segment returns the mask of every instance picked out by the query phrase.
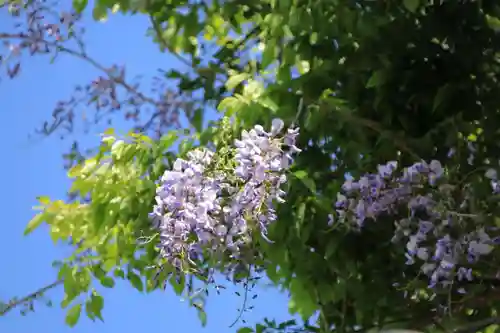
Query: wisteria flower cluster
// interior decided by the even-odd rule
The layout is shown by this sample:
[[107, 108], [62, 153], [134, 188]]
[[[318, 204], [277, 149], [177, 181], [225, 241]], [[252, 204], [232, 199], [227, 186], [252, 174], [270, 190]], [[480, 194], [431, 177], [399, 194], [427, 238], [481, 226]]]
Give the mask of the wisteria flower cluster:
[[[397, 173], [398, 163], [394, 161], [379, 166], [377, 173], [365, 175], [358, 180], [347, 180], [342, 187], [343, 194], [338, 194], [338, 199], [335, 205], [339, 221], [351, 224], [358, 229], [370, 221], [375, 223], [383, 216], [394, 218], [395, 229], [392, 241], [397, 244], [406, 242], [405, 256], [407, 265], [419, 264], [421, 272], [429, 277], [429, 287], [450, 287], [455, 280], [472, 280], [474, 264], [478, 263], [479, 259], [493, 251], [500, 239], [492, 235], [497, 232], [496, 228], [484, 226], [484, 214], [474, 213], [469, 206], [471, 191], [470, 185], [454, 186], [448, 183], [445, 170], [439, 161], [434, 160], [429, 163], [422, 161], [405, 168]], [[486, 175], [491, 181], [493, 192], [497, 191], [496, 172], [489, 170]], [[462, 287], [457, 291], [466, 292]]]
[[175, 266], [180, 267], [187, 262], [191, 262], [203, 256], [204, 251], [209, 251], [210, 255], [229, 253], [231, 257], [238, 258], [241, 248], [250, 242], [254, 231], [258, 231], [266, 238], [267, 226], [277, 219], [275, 203], [283, 202], [285, 194], [281, 187], [286, 181], [285, 173], [293, 160], [293, 155], [301, 150], [294, 145], [299, 132], [299, 128], [289, 128], [283, 136], [284, 122], [279, 119], [274, 119], [270, 132], [266, 132], [262, 126], [257, 125], [250, 131], [242, 130], [241, 139], [234, 140], [234, 145], [230, 148], [231, 158], [230, 167], [220, 167], [218, 154], [205, 149], [197, 149], [188, 153], [186, 159], [177, 159], [172, 170], [167, 170], [161, 178], [156, 197], [156, 204], [150, 216], [160, 235], [160, 254]]

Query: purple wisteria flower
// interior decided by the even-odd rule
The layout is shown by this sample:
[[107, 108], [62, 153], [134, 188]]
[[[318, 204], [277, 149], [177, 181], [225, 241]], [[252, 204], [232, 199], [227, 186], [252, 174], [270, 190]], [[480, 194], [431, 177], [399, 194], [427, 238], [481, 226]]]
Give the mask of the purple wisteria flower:
[[288, 129], [283, 137], [277, 137], [282, 132], [284, 125], [283, 120], [275, 119], [272, 123], [271, 132], [266, 132], [259, 124], [248, 132], [243, 130], [241, 140], [235, 140], [236, 152], [235, 158], [237, 165], [235, 172], [237, 176], [243, 183], [242, 188], [235, 194], [227, 211], [229, 220], [244, 218], [251, 220], [258, 224], [264, 238], [266, 238], [268, 224], [277, 219], [274, 202], [282, 203], [286, 193], [280, 188], [287, 180], [284, 171], [288, 169], [293, 160], [292, 155], [301, 151], [294, 145], [299, 132], [298, 128]]
[[[220, 211], [220, 200], [218, 196], [220, 189], [220, 181], [212, 177], [205, 177], [204, 171], [211, 161], [214, 154], [207, 150], [200, 149], [189, 152], [187, 160], [177, 159], [172, 170], [166, 171], [160, 181], [160, 186], [157, 190], [156, 204], [150, 216], [152, 218], [154, 227], [160, 231], [160, 245], [161, 255], [177, 266], [181, 264], [180, 259], [194, 260], [201, 254], [200, 245], [204, 245], [213, 241], [217, 225], [217, 221], [212, 217]], [[196, 235], [196, 240], [189, 239], [192, 234]]]
[[284, 202], [285, 192], [280, 188], [286, 181], [285, 172], [293, 161], [292, 155], [301, 151], [294, 145], [299, 132], [298, 128], [288, 130], [282, 135], [284, 124], [282, 120], [275, 119], [269, 132], [265, 131], [262, 126], [257, 125], [249, 131], [243, 131], [240, 139], [234, 140], [234, 169], [229, 171], [225, 169], [217, 170], [212, 162], [218, 158], [217, 154], [204, 149], [199, 149], [189, 152], [186, 160], [179, 159], [175, 162], [172, 170], [167, 170], [161, 179], [157, 190], [156, 201], [151, 217], [155, 228], [160, 232], [160, 254], [175, 266], [181, 268], [184, 263], [195, 260], [208, 251], [212, 256], [228, 252], [232, 257], [238, 258], [242, 247], [251, 241], [253, 231], [258, 230], [266, 240], [267, 226], [277, 219], [275, 204]]
[[[492, 238], [486, 231], [493, 231], [477, 223], [479, 215], [471, 214], [466, 210], [471, 197], [470, 188], [465, 185], [458, 197], [449, 194], [455, 187], [448, 183], [444, 168], [439, 161], [434, 160], [428, 163], [424, 161], [418, 162], [396, 173], [397, 163], [393, 162], [378, 166], [378, 173], [364, 175], [358, 180], [346, 180], [342, 188], [343, 193], [339, 193], [335, 205], [339, 222], [351, 224], [359, 230], [366, 223], [370, 221], [375, 223], [382, 215], [396, 218], [392, 243], [406, 243], [405, 249], [406, 265], [420, 264], [420, 271], [429, 277], [429, 287], [450, 286], [453, 280], [473, 280], [473, 267], [482, 256], [488, 255], [494, 248], [498, 238]], [[490, 179], [493, 192], [496, 193], [498, 187], [496, 171], [488, 170], [485, 176]]]

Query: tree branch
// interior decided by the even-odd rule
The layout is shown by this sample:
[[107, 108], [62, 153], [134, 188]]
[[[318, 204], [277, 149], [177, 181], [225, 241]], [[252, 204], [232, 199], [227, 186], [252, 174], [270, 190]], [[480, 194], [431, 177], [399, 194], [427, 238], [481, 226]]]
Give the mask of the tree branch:
[[42, 43], [48, 47], [52, 47], [58, 52], [62, 52], [68, 54], [85, 61], [91, 65], [95, 68], [103, 72], [111, 79], [117, 84], [123, 87], [126, 91], [135, 95], [142, 100], [149, 103], [154, 105], [158, 105], [158, 101], [150, 97], [146, 96], [130, 85], [125, 82], [123, 78], [111, 75], [109, 69], [99, 63], [95, 60], [90, 57], [83, 51], [78, 51], [62, 46], [56, 42], [51, 42], [46, 40], [42, 38], [34, 38], [29, 36], [22, 33], [15, 34], [7, 33], [0, 33], [0, 39], [18, 39], [33, 43]]
[[63, 282], [62, 278], [46, 286], [41, 288], [34, 292], [18, 300], [13, 301], [15, 300], [9, 302], [4, 308], [0, 308], [0, 316], [3, 316], [18, 306], [24, 303], [28, 302], [37, 298], [41, 296], [46, 292], [51, 289], [55, 288], [63, 283]]

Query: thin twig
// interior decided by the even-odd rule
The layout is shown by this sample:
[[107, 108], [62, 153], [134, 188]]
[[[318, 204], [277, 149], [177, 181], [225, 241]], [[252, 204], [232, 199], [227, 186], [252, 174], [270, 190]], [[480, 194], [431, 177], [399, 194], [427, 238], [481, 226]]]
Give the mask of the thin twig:
[[61, 279], [41, 288], [34, 292], [18, 300], [7, 303], [6, 307], [0, 309], [0, 316], [3, 316], [18, 306], [22, 304], [31, 300], [33, 300], [41, 296], [47, 291], [56, 287], [62, 284], [65, 280]]
[[246, 279], [246, 281], [244, 285], [245, 287], [244, 297], [242, 306], [237, 317], [234, 321], [229, 327], [230, 328], [234, 327], [239, 321], [243, 315], [244, 312], [246, 308], [246, 306], [248, 295], [249, 288], [248, 285], [250, 280], [251, 272], [251, 267], [249, 267], [248, 272]]
[[158, 105], [158, 101], [150, 97], [146, 96], [133, 87], [127, 83], [121, 78], [110, 75], [108, 69], [90, 57], [84, 52], [79, 52], [66, 47], [62, 46], [55, 42], [46, 41], [45, 39], [35, 38], [22, 34], [0, 33], [0, 39], [17, 39], [29, 41], [39, 43], [44, 43], [47, 47], [51, 47], [55, 48], [57, 52], [62, 52], [73, 56], [85, 61], [91, 65], [95, 68], [103, 72], [111, 79], [117, 84], [121, 86], [128, 92], [134, 94], [142, 100], [149, 103], [154, 105]]

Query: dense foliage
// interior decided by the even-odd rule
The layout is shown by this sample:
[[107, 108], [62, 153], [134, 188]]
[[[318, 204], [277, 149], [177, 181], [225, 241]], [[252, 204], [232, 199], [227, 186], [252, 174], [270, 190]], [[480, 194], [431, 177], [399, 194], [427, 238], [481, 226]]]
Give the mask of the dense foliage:
[[[203, 321], [203, 294], [192, 295], [191, 281], [212, 284], [214, 271], [242, 281], [259, 271], [291, 294], [290, 311], [301, 315], [305, 324], [264, 322], [253, 328], [241, 328], [242, 333], [295, 330], [318, 332], [365, 330], [391, 327], [472, 332], [496, 328], [499, 278], [498, 263], [499, 136], [500, 6], [496, 1], [446, 0], [360, 1], [334, 0], [302, 1], [130, 1], [96, 1], [92, 12], [97, 20], [116, 10], [150, 17], [152, 34], [161, 49], [170, 51], [193, 69], [186, 72], [172, 70], [164, 72], [164, 78], [178, 81], [179, 96], [203, 95], [202, 105], [216, 105], [222, 118], [203, 127], [203, 110], [198, 101], [175, 105], [187, 115], [194, 131], [182, 139], [185, 132], [165, 129], [173, 123], [165, 106], [138, 93], [119, 76], [108, 75], [106, 90], [109, 94], [118, 85], [158, 110], [158, 119], [166, 120], [152, 130], [146, 126], [122, 139], [106, 132], [97, 152], [69, 170], [75, 201], [63, 202], [41, 197], [41, 211], [29, 224], [27, 232], [46, 222], [55, 241], [70, 241], [75, 247], [74, 255], [59, 269], [65, 292], [64, 307], [70, 307], [67, 320], [74, 325], [85, 303], [88, 316], [98, 319], [104, 302], [91, 286], [95, 277], [103, 286], [113, 286], [115, 278], [128, 279], [136, 289], [150, 291], [169, 282], [178, 293], [189, 293]], [[22, 36], [26, 47], [43, 44], [38, 37]], [[87, 1], [73, 1], [76, 12], [86, 11]], [[283, 126], [296, 128], [283, 137], [274, 137]], [[28, 6], [15, 5], [18, 11], [27, 11], [39, 1], [27, 1]], [[287, 152], [299, 152], [289, 166]]]

